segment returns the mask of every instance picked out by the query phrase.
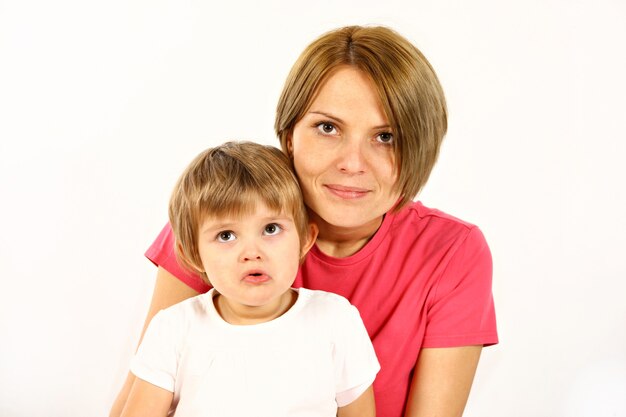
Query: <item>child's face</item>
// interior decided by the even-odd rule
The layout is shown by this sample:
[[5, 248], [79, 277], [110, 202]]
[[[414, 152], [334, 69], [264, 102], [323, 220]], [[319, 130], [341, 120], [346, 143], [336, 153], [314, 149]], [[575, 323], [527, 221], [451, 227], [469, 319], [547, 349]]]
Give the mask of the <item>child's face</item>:
[[238, 309], [251, 307], [272, 310], [295, 281], [301, 253], [299, 235], [292, 217], [283, 213], [277, 213], [271, 210], [263, 203], [258, 203], [255, 211], [250, 215], [241, 216], [241, 218], [211, 217], [205, 219], [200, 228], [198, 245], [200, 257], [207, 276], [214, 287], [234, 307]]

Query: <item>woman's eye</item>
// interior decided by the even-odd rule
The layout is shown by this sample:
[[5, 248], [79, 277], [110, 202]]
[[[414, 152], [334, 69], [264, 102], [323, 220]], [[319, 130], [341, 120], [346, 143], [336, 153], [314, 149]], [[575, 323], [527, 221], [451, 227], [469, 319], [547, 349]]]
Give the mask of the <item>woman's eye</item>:
[[264, 229], [264, 234], [267, 235], [275, 235], [279, 233], [283, 229], [278, 224], [274, 223], [269, 223], [271, 224], [266, 225]]
[[384, 144], [392, 144], [393, 142], [393, 136], [392, 134], [387, 132], [384, 132], [377, 135], [377, 141]]
[[227, 242], [235, 240], [235, 234], [231, 231], [221, 231], [223, 232], [219, 232], [217, 236], [217, 240], [220, 242]]
[[319, 124], [318, 123], [317, 127], [320, 132], [324, 134], [334, 134], [336, 133], [336, 129], [334, 125], [330, 123], [324, 122]]

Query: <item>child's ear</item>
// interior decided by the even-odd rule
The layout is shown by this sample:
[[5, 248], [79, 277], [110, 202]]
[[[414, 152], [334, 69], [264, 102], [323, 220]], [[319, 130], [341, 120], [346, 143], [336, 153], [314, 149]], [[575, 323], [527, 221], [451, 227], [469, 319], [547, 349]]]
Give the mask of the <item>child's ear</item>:
[[301, 249], [301, 260], [303, 260], [305, 256], [311, 248], [315, 242], [317, 238], [319, 230], [315, 223], [310, 222], [308, 226], [308, 234], [307, 239], [303, 245]]

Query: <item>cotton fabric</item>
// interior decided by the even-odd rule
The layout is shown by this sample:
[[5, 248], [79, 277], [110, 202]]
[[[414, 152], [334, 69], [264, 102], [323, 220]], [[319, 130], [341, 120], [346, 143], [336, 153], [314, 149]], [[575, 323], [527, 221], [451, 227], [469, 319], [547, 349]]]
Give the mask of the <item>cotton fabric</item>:
[[331, 417], [336, 415], [337, 406], [345, 406], [359, 397], [372, 383], [380, 367], [370, 340], [357, 310], [344, 298], [335, 294], [298, 288], [298, 297], [294, 305], [283, 315], [271, 321], [253, 325], [232, 325], [223, 320], [216, 310], [213, 301], [214, 291], [189, 299], [160, 312], [152, 319], [137, 353], [132, 361], [131, 371], [138, 377], [175, 394], [171, 411], [178, 417], [203, 416]]
[[[294, 286], [327, 291], [342, 295], [358, 308], [381, 365], [381, 369], [374, 383], [377, 417], [399, 417], [403, 415], [412, 377], [412, 372], [422, 348], [438, 348], [477, 345], [489, 346], [498, 342], [495, 311], [492, 293], [492, 255], [479, 227], [414, 201], [396, 212], [386, 213], [379, 229], [366, 245], [353, 255], [345, 258], [336, 258], [326, 255], [314, 244], [300, 269]], [[145, 255], [155, 263], [161, 266], [191, 287], [202, 293], [210, 288], [201, 278], [186, 271], [177, 263], [173, 248], [174, 239], [170, 228], [167, 224]]]

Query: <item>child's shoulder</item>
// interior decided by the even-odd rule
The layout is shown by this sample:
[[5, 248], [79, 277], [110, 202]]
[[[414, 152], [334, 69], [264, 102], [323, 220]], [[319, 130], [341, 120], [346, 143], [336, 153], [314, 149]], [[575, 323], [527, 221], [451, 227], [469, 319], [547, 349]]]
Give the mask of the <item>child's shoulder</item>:
[[298, 288], [299, 297], [304, 297], [307, 303], [316, 304], [325, 304], [343, 306], [350, 305], [350, 302], [344, 297], [335, 293], [330, 292], [321, 290], [314, 290], [306, 288]]
[[176, 318], [187, 318], [205, 313], [207, 309], [207, 303], [212, 302], [213, 292], [213, 288], [209, 292], [189, 298], [162, 310], [158, 314], [161, 316], [167, 317], [171, 319]]
[[310, 312], [322, 316], [330, 315], [335, 317], [340, 314], [347, 314], [356, 308], [343, 296], [333, 293], [320, 290], [312, 290], [304, 288], [300, 288], [298, 291], [304, 308]]
[[348, 339], [365, 331], [363, 322], [358, 309], [342, 296], [334, 293], [317, 290], [310, 290], [301, 288], [299, 291], [303, 306], [302, 313], [300, 317], [302, 321], [312, 333], [321, 338], [327, 337], [334, 343], [343, 343]]

